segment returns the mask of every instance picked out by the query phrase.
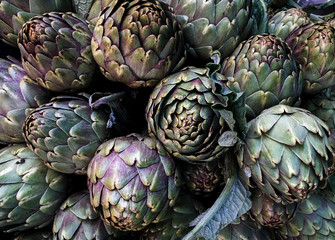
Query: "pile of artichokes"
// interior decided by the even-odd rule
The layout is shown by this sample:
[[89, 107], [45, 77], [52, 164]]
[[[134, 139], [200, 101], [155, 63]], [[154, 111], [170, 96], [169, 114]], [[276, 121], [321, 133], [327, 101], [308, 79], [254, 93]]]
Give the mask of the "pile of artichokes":
[[212, 0], [0, 0], [0, 239], [99, 240], [245, 240], [310, 240], [335, 239], [335, 1]]

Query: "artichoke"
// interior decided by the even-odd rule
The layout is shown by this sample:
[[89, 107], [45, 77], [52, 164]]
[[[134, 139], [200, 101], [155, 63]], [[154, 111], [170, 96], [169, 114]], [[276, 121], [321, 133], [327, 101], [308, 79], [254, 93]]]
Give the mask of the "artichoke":
[[270, 20], [269, 18], [268, 27], [268, 32], [273, 35], [275, 35], [279, 37], [283, 40], [285, 40], [288, 35], [293, 31], [297, 29], [303, 25], [308, 24], [311, 22], [306, 12], [299, 8], [289, 8], [291, 9], [284, 10], [277, 12]]
[[110, 80], [124, 83], [133, 88], [144, 87], [152, 87], [156, 85], [158, 81], [181, 68], [185, 59], [185, 54], [183, 36], [177, 22], [168, 5], [157, 0], [139, 0], [129, 1], [113, 0], [103, 11], [100, 16], [94, 29], [92, 41], [92, 50], [94, 58], [100, 67], [100, 69], [106, 78]]
[[188, 46], [188, 52], [193, 58], [205, 61], [209, 61], [212, 55], [217, 49], [221, 54], [222, 58], [228, 57], [239, 43], [250, 36], [252, 26], [251, 8], [252, 0], [162, 0], [168, 3], [174, 10], [174, 12], [184, 34], [185, 41]]
[[231, 159], [232, 157], [230, 153], [226, 153], [221, 158], [212, 160], [212, 161], [200, 163], [194, 163], [182, 162], [179, 164], [182, 176], [185, 183], [184, 187], [193, 194], [204, 197], [210, 197], [212, 193], [220, 187], [224, 186], [227, 180], [228, 168], [227, 164], [232, 160], [236, 159]]
[[[108, 131], [107, 126], [109, 122], [109, 117], [107, 113], [99, 109], [92, 108], [93, 105], [89, 103], [89, 98], [86, 94], [81, 96], [59, 96], [54, 98], [48, 103], [43, 105], [31, 112], [27, 118], [23, 129], [26, 142], [31, 150], [32, 150], [46, 163], [48, 167], [60, 172], [67, 173], [86, 174], [87, 167], [95, 152], [101, 143], [111, 134], [118, 135], [112, 122], [112, 131]], [[123, 100], [116, 95], [115, 104], [118, 104]]]
[[224, 152], [239, 147], [239, 137], [242, 138], [246, 122], [245, 118], [244, 103], [244, 95], [237, 94], [225, 86], [225, 79], [221, 74], [217, 74], [210, 76], [210, 70], [201, 68], [187, 67], [181, 71], [168, 77], [163, 79], [155, 88], [151, 94], [146, 110], [146, 118], [148, 122], [148, 129], [149, 135], [157, 138], [174, 158], [189, 162], [202, 162], [211, 161], [221, 157]]
[[303, 81], [303, 92], [309, 94], [316, 94], [327, 88], [335, 85], [335, 29], [326, 22], [318, 22], [305, 25], [290, 33], [286, 40], [286, 41], [292, 50], [294, 57], [301, 66]]
[[90, 193], [91, 203], [94, 208], [101, 216], [106, 223], [124, 231], [138, 231], [143, 229], [151, 223], [156, 223], [162, 221], [174, 205], [178, 197], [181, 184], [181, 176], [174, 162], [166, 152], [161, 144], [153, 138], [143, 137], [137, 134], [132, 134], [127, 136], [115, 138], [104, 143], [99, 147], [96, 154], [90, 163], [87, 170], [88, 180], [88, 186]]
[[257, 118], [250, 121], [245, 143], [238, 155], [239, 162], [242, 169], [242, 173], [246, 176], [250, 186], [255, 185], [276, 202], [291, 203], [308, 198], [312, 190], [324, 187], [327, 181], [328, 173], [328, 161], [332, 160], [334, 156], [334, 151], [328, 139], [329, 135], [328, 126], [322, 121], [308, 111], [300, 108], [291, 107], [284, 105], [277, 105], [262, 112]]
[[56, 212], [67, 196], [68, 188], [68, 179], [65, 175], [48, 168], [44, 165], [42, 160], [23, 144], [17, 144], [0, 149], [0, 228], [9, 232], [18, 231], [34, 228], [41, 228], [51, 223]]
[[284, 205], [280, 203], [277, 203], [272, 199], [258, 189], [257, 189], [252, 193], [251, 198], [252, 202], [252, 206], [249, 212], [251, 218], [261, 225], [266, 227], [273, 228], [277, 228], [282, 226], [290, 220], [294, 215], [297, 207], [299, 203], [294, 202], [290, 204]]
[[326, 89], [326, 90], [322, 92], [322, 94], [317, 95], [313, 96], [313, 98], [306, 99], [306, 101], [304, 101], [302, 106], [306, 109], [325, 122], [328, 126], [331, 134], [331, 139], [330, 139], [335, 145], [335, 92], [331, 89]]
[[313, 193], [310, 198], [303, 201], [299, 206], [294, 217], [286, 224], [278, 230], [278, 235], [282, 237], [281, 239], [294, 240], [320, 240], [324, 239], [326, 240], [335, 239], [335, 193], [325, 190], [319, 193]]
[[112, 235], [112, 229], [108, 228], [107, 230], [103, 222], [100, 218], [99, 214], [95, 213], [90, 203], [90, 199], [89, 192], [87, 190], [73, 193], [61, 206], [59, 211], [55, 217], [53, 225], [54, 240], [67, 240], [71, 239], [90, 240], [111, 240], [115, 238], [109, 234], [109, 231]]
[[6, 0], [8, 1], [0, 0], [0, 39], [6, 43], [13, 46], [17, 46], [17, 34], [21, 29], [22, 25], [32, 17], [39, 14], [55, 11], [71, 11], [72, 9], [71, 1], [67, 0]]
[[95, 71], [97, 66], [93, 58], [90, 44], [92, 36], [92, 33], [86, 21], [77, 15], [72, 13], [49, 13], [38, 16], [32, 18], [24, 24], [18, 36], [18, 45], [21, 53], [22, 63], [24, 68], [29, 76], [41, 86], [52, 91], [59, 92], [73, 92], [80, 91], [88, 87], [93, 80]]
[[150, 225], [140, 233], [140, 240], [175, 240], [180, 239], [184, 236], [193, 228], [189, 226], [191, 221], [195, 219], [204, 209], [201, 203], [194, 198], [190, 195], [184, 194], [181, 193], [171, 211], [169, 215], [165, 218], [166, 220], [160, 222], [155, 224]]
[[32, 82], [27, 76], [20, 62], [10, 57], [10, 60], [0, 59], [0, 132], [0, 141], [10, 143], [17, 143], [24, 142], [22, 131], [22, 128], [27, 114], [35, 108], [49, 100], [49, 95], [47, 91]]
[[294, 105], [298, 102], [302, 89], [302, 80], [300, 73], [299, 66], [297, 65], [287, 44], [277, 37], [272, 35], [264, 34], [266, 35], [256, 35], [241, 43], [234, 51], [231, 56], [225, 59], [222, 65], [221, 73], [228, 79], [228, 87], [236, 91], [244, 91], [246, 95], [247, 118], [250, 119], [254, 118], [260, 114], [262, 110], [269, 108], [278, 104]]

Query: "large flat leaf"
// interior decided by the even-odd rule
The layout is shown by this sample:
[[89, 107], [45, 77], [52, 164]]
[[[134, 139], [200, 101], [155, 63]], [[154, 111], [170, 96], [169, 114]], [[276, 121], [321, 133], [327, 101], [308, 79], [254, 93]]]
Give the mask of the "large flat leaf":
[[88, 14], [93, 2], [93, 0], [72, 0], [75, 10], [76, 13], [85, 18]]
[[236, 172], [228, 180], [226, 185], [223, 191], [215, 202], [214, 205], [202, 214], [198, 216], [195, 220], [189, 224], [194, 227], [182, 240], [206, 239], [216, 239], [218, 236], [220, 231], [228, 225], [234, 220], [242, 215], [248, 211], [251, 207], [250, 193], [247, 186], [241, 181], [236, 170]]

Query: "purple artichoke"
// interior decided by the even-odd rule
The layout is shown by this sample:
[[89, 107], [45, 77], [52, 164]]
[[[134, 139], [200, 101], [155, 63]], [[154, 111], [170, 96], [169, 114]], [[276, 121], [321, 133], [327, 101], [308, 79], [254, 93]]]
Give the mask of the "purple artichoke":
[[155, 139], [132, 134], [128, 136], [115, 138], [104, 143], [99, 147], [96, 154], [90, 163], [87, 170], [88, 180], [88, 184], [92, 205], [106, 223], [124, 231], [140, 231], [151, 223], [156, 223], [162, 220], [174, 205], [179, 193], [179, 188], [181, 184], [181, 178], [174, 162], [165, 151], [162, 145]]
[[0, 132], [0, 141], [8, 143], [19, 143], [24, 141], [22, 130], [26, 116], [35, 108], [49, 100], [49, 92], [33, 83], [31, 79], [28, 77], [20, 62], [11, 58], [10, 60], [0, 59]]
[[97, 67], [92, 55], [90, 41], [91, 43], [92, 33], [86, 21], [77, 15], [72, 13], [48, 13], [41, 16], [37, 16], [32, 18], [24, 24], [22, 29], [19, 33], [18, 45], [22, 56], [22, 64], [28, 75], [40, 85], [52, 91], [59, 92], [73, 92], [80, 91], [88, 87], [93, 80], [95, 71]]

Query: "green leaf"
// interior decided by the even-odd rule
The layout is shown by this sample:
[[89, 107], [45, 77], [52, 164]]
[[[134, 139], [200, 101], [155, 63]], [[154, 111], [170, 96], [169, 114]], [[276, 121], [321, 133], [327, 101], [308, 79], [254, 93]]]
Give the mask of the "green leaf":
[[263, 0], [253, 0], [252, 2], [253, 7], [252, 12], [252, 19], [254, 20], [252, 28], [252, 35], [262, 34], [266, 32], [267, 32], [268, 19], [267, 8], [267, 3]]
[[220, 195], [211, 208], [207, 209], [204, 213], [200, 215], [194, 220], [190, 224], [190, 226], [196, 226], [181, 240], [192, 240], [200, 238], [209, 239], [216, 239], [220, 231], [228, 225], [234, 220], [238, 218], [249, 210], [251, 207], [250, 193], [247, 186], [243, 184], [238, 175], [238, 171], [236, 169], [230, 178], [229, 178], [225, 187]]
[[93, 0], [71, 0], [73, 1], [73, 5], [75, 9], [75, 13], [79, 14], [82, 18], [83, 16], [85, 19], [88, 14], [93, 3]]

